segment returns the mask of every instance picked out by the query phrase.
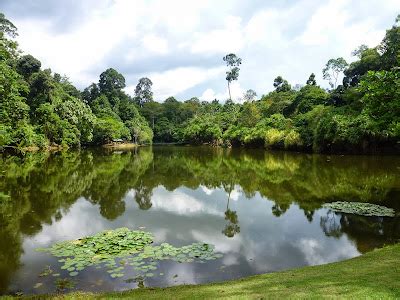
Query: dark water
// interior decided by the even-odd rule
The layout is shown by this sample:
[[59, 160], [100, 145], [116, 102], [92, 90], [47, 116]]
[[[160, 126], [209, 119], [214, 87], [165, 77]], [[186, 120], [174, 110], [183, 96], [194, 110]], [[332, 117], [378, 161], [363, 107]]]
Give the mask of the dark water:
[[[40, 293], [56, 291], [55, 277], [38, 277], [47, 265], [64, 279], [69, 277], [54, 257], [48, 254], [36, 252], [36, 248], [49, 246], [57, 241], [75, 239], [107, 229], [126, 227], [133, 229], [144, 228], [154, 234], [156, 244], [166, 242], [178, 246], [199, 242], [213, 243], [217, 250], [224, 254], [223, 258], [205, 264], [162, 262], [157, 270], [165, 275], [146, 279], [144, 286], [162, 286], [219, 281], [302, 266], [320, 264], [347, 259], [400, 239], [400, 218], [365, 217], [336, 214], [320, 207], [323, 203], [334, 201], [360, 201], [374, 203], [400, 210], [400, 157], [326, 156], [252, 150], [233, 150], [198, 147], [153, 147], [127, 152], [83, 151], [52, 154], [30, 154], [25, 157], [3, 156], [0, 161], [0, 192], [10, 197], [0, 197], [0, 293]], [[88, 268], [73, 279], [76, 289], [95, 291], [104, 290], [119, 290], [133, 288], [138, 284], [124, 281], [136, 275], [128, 270], [124, 278], [112, 279], [104, 269]]]

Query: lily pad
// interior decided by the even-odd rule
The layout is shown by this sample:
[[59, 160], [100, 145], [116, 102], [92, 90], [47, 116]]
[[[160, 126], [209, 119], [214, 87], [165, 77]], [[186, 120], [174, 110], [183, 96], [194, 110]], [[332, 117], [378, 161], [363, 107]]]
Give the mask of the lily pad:
[[369, 203], [349, 202], [335, 202], [329, 203], [323, 205], [324, 208], [328, 208], [332, 210], [332, 211], [350, 214], [353, 214], [365, 216], [372, 216], [391, 217], [395, 217], [395, 212], [393, 209], [378, 205]]
[[108, 269], [107, 271], [113, 279], [125, 276], [123, 272], [126, 267], [130, 266], [137, 272], [139, 276], [148, 277], [155, 276], [151, 271], [156, 271], [159, 263], [158, 261], [171, 259], [181, 263], [190, 263], [200, 259], [211, 260], [222, 257], [222, 254], [215, 253], [213, 245], [202, 243], [195, 243], [181, 247], [175, 247], [167, 243], [163, 243], [160, 245], [152, 245], [153, 241], [153, 236], [151, 233], [142, 231], [133, 231], [126, 228], [120, 228], [113, 230], [104, 231], [94, 235], [71, 241], [66, 241], [57, 243], [46, 249], [40, 249], [40, 251], [48, 252], [57, 257], [62, 258], [58, 260], [62, 264], [61, 269], [65, 269], [69, 271], [69, 276], [78, 276], [78, 271], [82, 271], [87, 267], [93, 265], [97, 268], [104, 266]]

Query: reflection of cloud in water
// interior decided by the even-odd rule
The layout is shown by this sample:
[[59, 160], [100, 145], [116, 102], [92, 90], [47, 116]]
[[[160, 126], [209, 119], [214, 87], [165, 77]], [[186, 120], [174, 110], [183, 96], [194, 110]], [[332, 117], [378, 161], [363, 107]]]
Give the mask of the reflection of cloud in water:
[[220, 215], [222, 214], [212, 207], [208, 207], [204, 201], [200, 201], [194, 197], [188, 194], [181, 190], [174, 190], [176, 191], [166, 193], [166, 190], [163, 188], [159, 188], [154, 190], [152, 200], [153, 205], [152, 209], [157, 210], [161, 210], [175, 213], [180, 215], [195, 214], [200, 214], [204, 213], [214, 215]]
[[29, 247], [29, 245], [37, 247], [45, 246], [60, 240], [69, 240], [91, 235], [107, 228], [103, 218], [96, 211], [96, 217], [94, 217], [94, 213], [93, 204], [90, 203], [83, 198], [80, 198], [73, 204], [65, 215], [59, 221], [55, 221], [50, 225], [44, 224], [40, 233], [32, 237], [25, 238], [24, 244]]
[[[195, 264], [189, 264], [185, 263], [183, 264], [175, 264], [170, 267], [165, 275], [166, 281], [168, 285], [187, 284], [197, 284], [196, 277]], [[175, 275], [179, 275], [178, 276], [174, 278]]]
[[230, 195], [230, 199], [235, 200], [233, 201], [237, 201], [239, 198], [241, 194], [240, 186], [236, 185], [234, 189], [232, 191]]
[[198, 241], [208, 243], [214, 245], [217, 252], [227, 253], [232, 252], [239, 253], [243, 243], [242, 237], [238, 235], [232, 238], [223, 237], [221, 233], [213, 231], [214, 232], [203, 232], [196, 230], [191, 231], [193, 237]]
[[205, 186], [203, 186], [201, 185], [200, 187], [203, 192], [208, 195], [211, 195], [214, 191], [214, 189], [210, 189]]
[[167, 235], [171, 232], [168, 229], [164, 228], [160, 228], [158, 229], [152, 231], [152, 232], [154, 236], [154, 242], [157, 243], [162, 243], [166, 241], [167, 237]]
[[360, 255], [356, 248], [346, 238], [340, 240], [341, 246], [338, 247], [337, 242], [333, 252], [331, 248], [327, 249], [327, 244], [323, 245], [315, 239], [309, 238], [304, 238], [299, 241], [297, 246], [303, 253], [308, 264], [313, 265], [318, 265], [353, 257]]
[[240, 263], [237, 255], [228, 254], [224, 256], [222, 260], [223, 264], [223, 265], [227, 266], [238, 265]]

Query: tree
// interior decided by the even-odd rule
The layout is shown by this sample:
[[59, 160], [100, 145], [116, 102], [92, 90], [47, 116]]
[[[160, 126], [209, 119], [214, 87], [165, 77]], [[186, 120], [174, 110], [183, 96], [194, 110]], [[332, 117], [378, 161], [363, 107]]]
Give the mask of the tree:
[[372, 71], [368, 72], [362, 80], [360, 84], [360, 91], [364, 94], [362, 100], [364, 104], [363, 111], [374, 122], [376, 130], [380, 133], [384, 135], [388, 134], [400, 138], [400, 70], [395, 70], [393, 71], [380, 71], [376, 72]]
[[382, 64], [381, 69], [385, 70], [389, 70], [392, 68], [400, 65], [400, 13], [396, 19], [395, 23], [391, 29], [387, 30], [385, 36], [383, 40], [379, 46], [379, 50], [381, 54], [381, 62]]
[[230, 88], [230, 83], [233, 81], [238, 79], [239, 73], [240, 68], [238, 67], [242, 64], [242, 59], [236, 56], [236, 55], [232, 53], [227, 55], [226, 55], [223, 59], [226, 63], [229, 68], [229, 69], [226, 73], [226, 79], [228, 83], [228, 88], [230, 100], [232, 100]]
[[291, 87], [287, 80], [284, 79], [280, 76], [279, 76], [275, 78], [274, 81], [273, 85], [278, 93], [281, 92], [286, 92], [291, 90]]
[[336, 89], [337, 85], [337, 81], [340, 74], [341, 73], [345, 70], [348, 65], [344, 58], [340, 57], [336, 59], [330, 59], [327, 63], [325, 67], [322, 72], [323, 72], [323, 77], [325, 80], [329, 80], [329, 85], [330, 83], [331, 88]]
[[153, 101], [153, 93], [151, 90], [153, 84], [151, 80], [149, 78], [145, 77], [140, 79], [135, 89], [135, 99], [137, 103], [138, 103], [140, 107], [143, 107], [143, 104], [149, 102]]
[[16, 27], [12, 22], [5, 18], [5, 15], [2, 13], [0, 13], [0, 39], [4, 39], [3, 38], [4, 35], [8, 35], [9, 37], [14, 38], [17, 36], [18, 36], [17, 29]]
[[370, 48], [367, 45], [363, 44], [361, 45], [356, 49], [351, 52], [352, 56], [357, 56], [355, 57], [361, 58], [362, 54], [367, 50]]
[[358, 50], [353, 51], [359, 59], [359, 60], [352, 62], [344, 72], [344, 76], [343, 83], [346, 88], [352, 86], [357, 86], [360, 81], [362, 76], [366, 74], [370, 70], [379, 70], [381, 67], [381, 56], [376, 48], [367, 48], [360, 46]]
[[261, 115], [257, 106], [254, 102], [247, 102], [243, 104], [238, 120], [238, 123], [243, 126], [248, 127], [254, 127], [261, 118]]
[[94, 100], [100, 96], [100, 91], [98, 85], [94, 83], [92, 83], [89, 87], [85, 88], [81, 96], [84, 101], [88, 104], [91, 105], [91, 104]]
[[99, 86], [101, 93], [110, 94], [111, 94], [115, 91], [119, 91], [125, 88], [125, 79], [123, 75], [119, 73], [114, 69], [113, 68], [109, 68], [100, 75]]
[[19, 74], [23, 75], [26, 79], [30, 77], [33, 73], [35, 73], [39, 71], [41, 67], [41, 62], [37, 59], [35, 58], [31, 55], [25, 55], [20, 58], [17, 63], [17, 69]]
[[158, 118], [162, 113], [162, 104], [159, 103], [155, 101], [150, 101], [152, 102], [145, 102], [140, 110], [142, 114], [147, 120], [151, 125], [153, 130], [154, 130], [156, 121]]
[[257, 95], [255, 91], [251, 89], [247, 90], [243, 96], [243, 99], [248, 102], [250, 102], [254, 100]]
[[311, 85], [315, 86], [316, 85], [315, 74], [313, 73], [312, 72], [308, 79], [306, 83], [307, 85]]
[[0, 13], [0, 60], [6, 60], [10, 59], [15, 60], [19, 54], [17, 41], [13, 40], [18, 34], [17, 29], [12, 22], [5, 18], [4, 14]]

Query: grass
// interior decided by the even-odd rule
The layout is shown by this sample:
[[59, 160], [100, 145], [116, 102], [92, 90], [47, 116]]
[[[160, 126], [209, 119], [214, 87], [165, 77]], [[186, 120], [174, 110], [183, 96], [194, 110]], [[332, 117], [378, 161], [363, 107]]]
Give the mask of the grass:
[[259, 275], [233, 281], [201, 285], [185, 285], [167, 288], [152, 288], [138, 289], [122, 292], [114, 292], [97, 294], [76, 292], [64, 295], [52, 296], [37, 296], [32, 298], [41, 299], [45, 298], [68, 299], [152, 299], [233, 299], [298, 298], [346, 298], [369, 299], [373, 298], [384, 299], [400, 299], [400, 244], [373, 251], [362, 256], [345, 261], [312, 267], [307, 267], [286, 271]]

